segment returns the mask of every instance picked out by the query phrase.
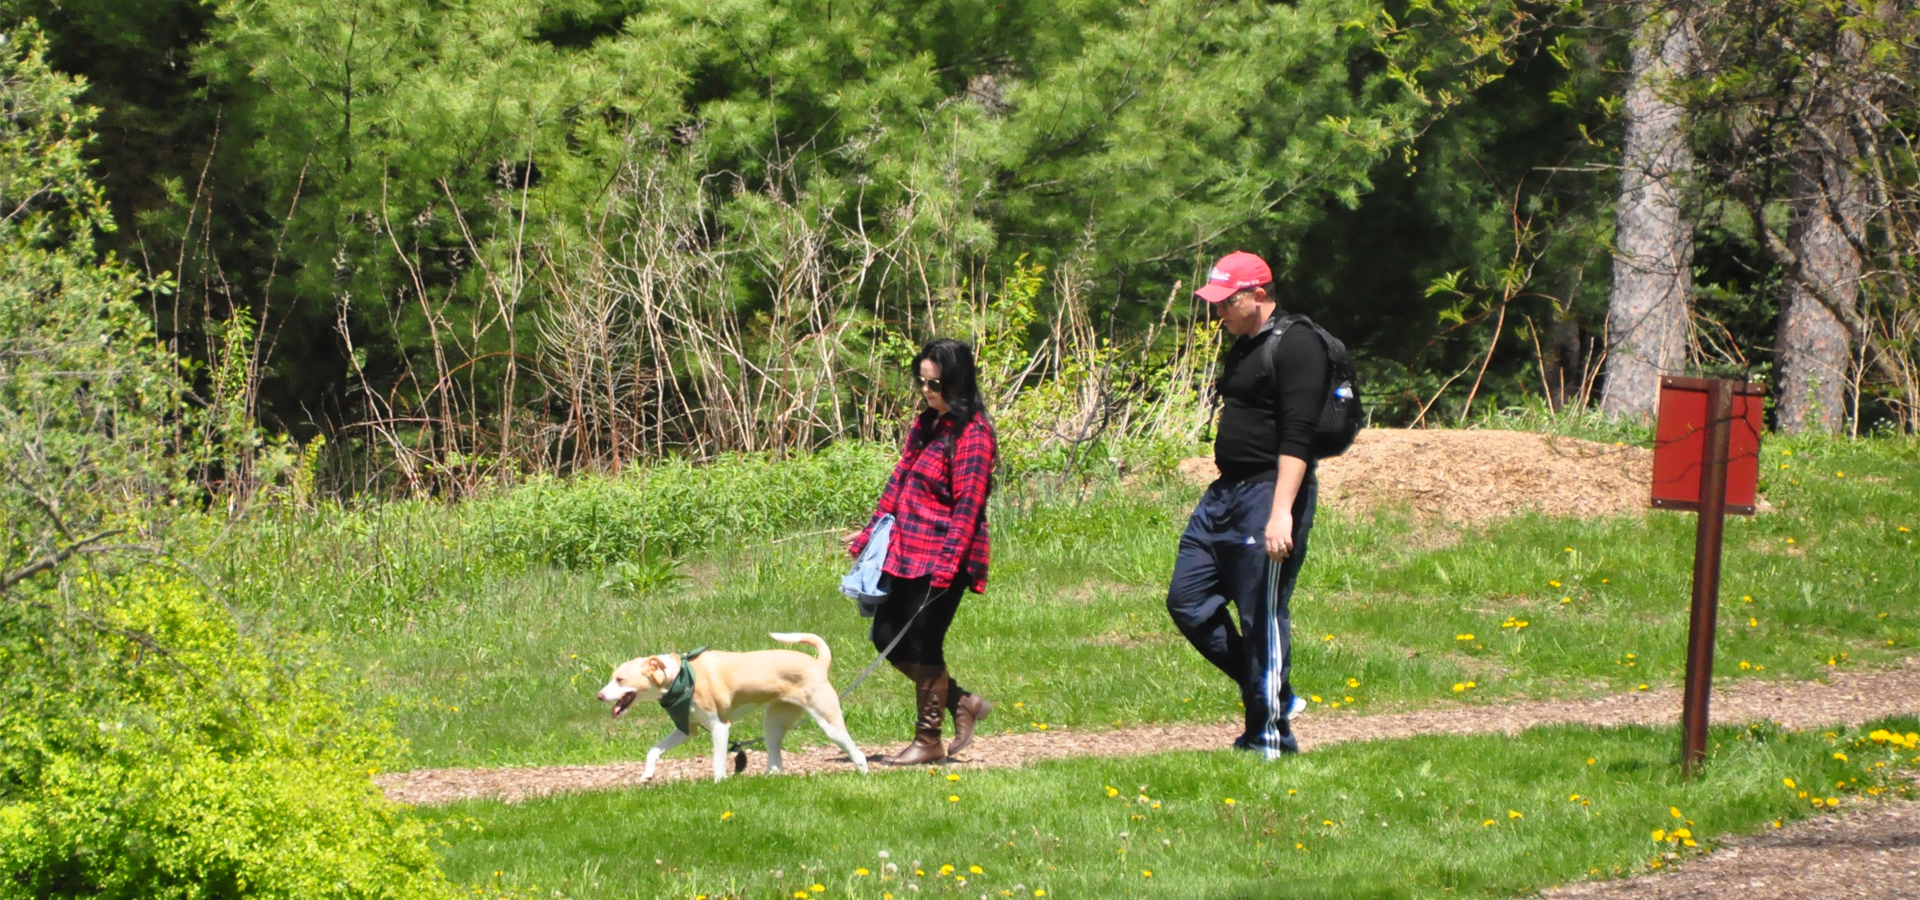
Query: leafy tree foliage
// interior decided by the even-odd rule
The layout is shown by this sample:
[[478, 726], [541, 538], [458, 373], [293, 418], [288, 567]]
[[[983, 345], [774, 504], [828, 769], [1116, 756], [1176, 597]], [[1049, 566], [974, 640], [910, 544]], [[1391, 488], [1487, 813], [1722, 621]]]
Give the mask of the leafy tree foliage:
[[365, 775], [392, 755], [392, 740], [333, 698], [327, 670], [295, 647], [271, 655], [238, 630], [230, 613], [186, 573], [150, 562], [168, 537], [159, 527], [185, 492], [174, 441], [191, 418], [179, 404], [178, 362], [155, 341], [149, 313], [135, 299], [168, 288], [95, 251], [95, 236], [113, 225], [83, 158], [92, 111], [74, 103], [83, 85], [48, 69], [41, 35], [26, 28], [0, 34], [0, 475], [5, 534], [0, 550], [0, 898], [424, 897], [447, 894], [422, 831], [376, 794]]
[[[255, 0], [223, 5], [198, 62], [211, 88], [233, 98], [218, 163], [231, 191], [257, 195], [275, 233], [266, 282], [255, 283], [264, 322], [290, 316], [323, 333], [345, 306], [366, 358], [357, 364], [378, 391], [404, 369], [432, 369], [431, 350], [502, 316], [480, 269], [499, 272], [575, 237], [621, 163], [658, 145], [634, 136], [668, 135], [697, 160], [721, 230], [750, 233], [771, 220], [766, 196], [789, 197], [801, 213], [856, 231], [858, 238], [834, 251], [849, 259], [904, 239], [926, 248], [912, 279], [872, 280], [864, 289], [884, 319], [1025, 255], [1057, 270], [1069, 260], [1113, 297], [1122, 318], [1150, 315], [1170, 287], [1228, 244], [1250, 247], [1286, 263], [1330, 198], [1350, 206], [1369, 189], [1373, 163], [1412, 130], [1416, 112], [1384, 77], [1350, 64], [1367, 45], [1364, 1], [1316, 0], [1294, 5], [1196, 0], [1159, 4], [777, 3], [758, 1], [531, 5], [477, 0], [427, 7], [404, 0], [335, 5]], [[511, 344], [537, 345], [528, 317], [459, 349], [462, 359], [497, 367]], [[767, 307], [777, 287], [750, 277], [731, 286], [743, 314]], [[539, 308], [538, 284], [511, 302]]]
[[125, 533], [141, 508], [152, 504], [175, 480], [169, 456], [177, 382], [173, 362], [154, 342], [148, 313], [135, 301], [145, 292], [164, 291], [166, 283], [146, 280], [111, 256], [97, 256], [94, 235], [113, 228], [100, 188], [87, 176], [85, 156], [91, 112], [73, 101], [82, 86], [48, 69], [40, 36], [30, 29], [4, 35], [0, 50], [0, 480], [0, 503], [7, 525], [0, 566], [7, 584], [76, 553], [87, 552], [115, 533]]

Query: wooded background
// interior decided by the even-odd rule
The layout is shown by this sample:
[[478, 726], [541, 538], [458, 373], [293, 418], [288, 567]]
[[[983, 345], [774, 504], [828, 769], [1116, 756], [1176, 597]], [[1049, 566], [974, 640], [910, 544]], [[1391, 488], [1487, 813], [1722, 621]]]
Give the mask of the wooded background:
[[[1374, 424], [1452, 424], [1512, 406], [1645, 418], [1660, 374], [1719, 374], [1767, 380], [1777, 428], [1845, 432], [1920, 427], [1920, 308], [1914, 299], [1916, 75], [1920, 75], [1920, 16], [1910, 2], [1659, 2], [1055, 0], [342, 0], [0, 0], [11, 51], [43, 34], [51, 68], [84, 79], [79, 100], [97, 110], [83, 154], [106, 220], [83, 226], [89, 259], [111, 254], [179, 372], [195, 425], [182, 441], [204, 482], [243, 491], [322, 461], [339, 490], [451, 490], [532, 473], [608, 469], [667, 454], [810, 450], [842, 437], [890, 437], [911, 404], [904, 365], [925, 338], [953, 334], [978, 343], [992, 402], [1014, 440], [1084, 459], [1099, 442], [1138, 436], [1204, 439], [1218, 336], [1189, 290], [1216, 256], [1239, 248], [1273, 263], [1283, 303], [1343, 336], [1360, 362]], [[0, 184], [0, 210], [57, 208], [56, 190]], [[9, 289], [17, 303], [47, 302], [45, 287]]]

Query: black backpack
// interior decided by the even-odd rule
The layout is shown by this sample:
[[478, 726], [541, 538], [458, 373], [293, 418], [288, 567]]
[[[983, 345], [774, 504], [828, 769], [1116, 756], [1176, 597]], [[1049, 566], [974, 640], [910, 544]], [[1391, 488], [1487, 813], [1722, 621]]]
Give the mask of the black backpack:
[[1309, 327], [1325, 344], [1328, 361], [1328, 389], [1313, 439], [1313, 452], [1317, 458], [1330, 458], [1344, 453], [1351, 445], [1365, 420], [1360, 393], [1359, 380], [1352, 360], [1343, 343], [1305, 315], [1288, 315], [1277, 321], [1263, 348], [1264, 359], [1270, 376], [1277, 371], [1274, 356], [1281, 338], [1289, 327], [1299, 323]]

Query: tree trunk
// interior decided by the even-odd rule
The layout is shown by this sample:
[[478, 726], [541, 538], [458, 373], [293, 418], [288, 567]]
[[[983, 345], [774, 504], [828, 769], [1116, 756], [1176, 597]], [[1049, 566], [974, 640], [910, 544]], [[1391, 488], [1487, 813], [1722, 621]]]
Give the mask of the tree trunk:
[[[1845, 401], [1853, 351], [1848, 333], [1839, 318], [1802, 285], [1788, 281], [1779, 318], [1776, 354], [1777, 428], [1786, 433], [1816, 432], [1839, 433], [1846, 419]], [[1819, 181], [1820, 169], [1825, 167], [1829, 186], [1850, 193], [1851, 182], [1840, 159], [1814, 157], [1795, 177], [1794, 217], [1789, 229], [1788, 243], [1804, 262], [1805, 277], [1828, 286], [1833, 294], [1851, 306], [1857, 298], [1861, 262], [1842, 227], [1857, 231], [1859, 222], [1851, 196], [1834, 197], [1832, 206]], [[1845, 227], [1838, 219], [1852, 219]]]
[[1868, 203], [1853, 169], [1859, 154], [1845, 125], [1839, 103], [1830, 97], [1817, 99], [1810, 110], [1793, 180], [1787, 243], [1800, 262], [1803, 280], [1787, 280], [1779, 318], [1775, 360], [1776, 428], [1787, 433], [1815, 432], [1838, 433], [1846, 421], [1846, 397], [1852, 369], [1852, 338], [1840, 318], [1807, 284], [1823, 287], [1828, 299], [1848, 310], [1856, 309], [1863, 264], [1853, 241], [1861, 238]]
[[1694, 164], [1679, 105], [1663, 95], [1669, 82], [1682, 73], [1693, 51], [1691, 32], [1683, 20], [1648, 3], [1632, 49], [1632, 82], [1624, 106], [1626, 128], [1616, 218], [1615, 253], [1607, 322], [1608, 346], [1601, 408], [1611, 415], [1650, 418], [1655, 410], [1660, 376], [1683, 373], [1688, 360], [1692, 243], [1691, 224], [1684, 212], [1686, 179]]

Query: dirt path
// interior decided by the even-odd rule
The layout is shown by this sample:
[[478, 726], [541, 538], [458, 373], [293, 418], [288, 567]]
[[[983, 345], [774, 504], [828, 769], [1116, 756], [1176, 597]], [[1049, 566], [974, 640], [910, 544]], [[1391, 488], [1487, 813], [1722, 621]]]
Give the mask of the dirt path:
[[1733, 838], [1712, 854], [1686, 862], [1664, 872], [1620, 880], [1577, 884], [1545, 891], [1547, 900], [1804, 900], [1911, 897], [1920, 894], [1920, 801], [1897, 801], [1837, 816], [1824, 816], [1760, 834]]
[[[1303, 751], [1344, 742], [1382, 740], [1441, 734], [1514, 733], [1540, 725], [1574, 723], [1601, 726], [1678, 723], [1679, 689], [1658, 689], [1585, 700], [1524, 701], [1502, 705], [1451, 704], [1412, 712], [1379, 715], [1303, 714], [1295, 723]], [[1710, 714], [1716, 723], [1772, 720], [1791, 728], [1858, 723], [1886, 716], [1920, 712], [1920, 657], [1895, 670], [1835, 673], [1829, 683], [1741, 681], [1716, 689]], [[558, 793], [615, 789], [641, 785], [642, 762], [608, 764], [484, 769], [427, 769], [381, 775], [374, 779], [390, 799], [414, 805], [438, 805], [466, 799], [495, 798], [510, 802]], [[1238, 725], [1224, 724], [1144, 727], [1100, 732], [1055, 730], [982, 735], [955, 765], [962, 767], [1015, 767], [1051, 759], [1090, 756], [1122, 756], [1225, 747], [1239, 731]], [[785, 754], [784, 767], [789, 775], [852, 771], [838, 748], [823, 746]], [[656, 778], [662, 781], [709, 777], [710, 757], [700, 755], [662, 759]], [[764, 755], [755, 753], [749, 761], [749, 774], [764, 770]], [[892, 744], [862, 746], [871, 756], [892, 750]]]

